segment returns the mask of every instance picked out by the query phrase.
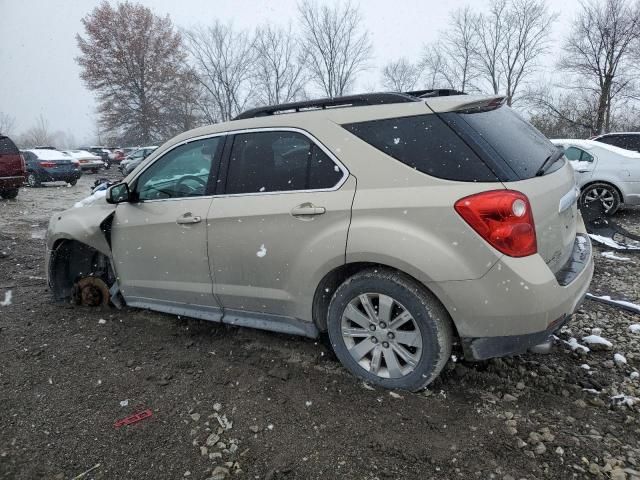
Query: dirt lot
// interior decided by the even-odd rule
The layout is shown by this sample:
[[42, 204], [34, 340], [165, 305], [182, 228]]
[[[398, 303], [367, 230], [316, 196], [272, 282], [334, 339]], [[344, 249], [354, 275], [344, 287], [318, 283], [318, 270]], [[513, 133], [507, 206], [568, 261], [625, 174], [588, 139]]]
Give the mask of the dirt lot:
[[[82, 479], [191, 479], [230, 478], [353, 478], [357, 479], [416, 478], [495, 478], [499, 479], [634, 478], [640, 468], [640, 427], [638, 407], [630, 397], [640, 397], [640, 380], [633, 372], [640, 369], [640, 333], [630, 333], [629, 325], [640, 322], [640, 316], [588, 301], [560, 337], [566, 340], [600, 332], [613, 346], [574, 351], [561, 340], [547, 357], [531, 355], [476, 364], [451, 361], [442, 377], [425, 392], [414, 394], [373, 389], [350, 377], [323, 344], [300, 338], [192, 320], [139, 310], [96, 310], [52, 303], [43, 274], [44, 237], [48, 216], [87, 195], [95, 176], [83, 176], [77, 186], [22, 189], [16, 201], [0, 201], [0, 303], [11, 290], [12, 304], [0, 307], [0, 477], [15, 479], [68, 479], [99, 465]], [[638, 277], [640, 254], [628, 261], [605, 258], [598, 249], [593, 292], [637, 302], [640, 298]], [[143, 407], [153, 410], [153, 417], [115, 430], [114, 422]], [[638, 232], [640, 210], [618, 214], [616, 219]], [[613, 405], [611, 396], [627, 394], [628, 404]], [[614, 353], [624, 354], [627, 364], [614, 362]]]

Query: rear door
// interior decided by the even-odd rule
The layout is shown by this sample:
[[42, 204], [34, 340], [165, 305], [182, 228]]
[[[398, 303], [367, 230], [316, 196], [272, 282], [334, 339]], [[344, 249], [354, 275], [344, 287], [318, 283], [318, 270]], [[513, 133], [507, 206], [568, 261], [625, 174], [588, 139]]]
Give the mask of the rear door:
[[224, 190], [215, 196], [207, 217], [209, 258], [215, 281], [214, 291], [224, 308], [226, 322], [242, 321], [244, 311], [310, 320], [313, 291], [320, 279], [314, 276], [344, 263], [347, 234], [356, 181], [327, 150], [304, 132], [293, 129], [271, 129], [236, 134], [230, 152]]

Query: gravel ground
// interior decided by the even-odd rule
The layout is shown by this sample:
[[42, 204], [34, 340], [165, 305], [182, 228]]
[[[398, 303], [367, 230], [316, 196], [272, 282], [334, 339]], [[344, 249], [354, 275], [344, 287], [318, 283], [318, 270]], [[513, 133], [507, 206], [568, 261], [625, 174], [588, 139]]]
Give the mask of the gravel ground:
[[[323, 344], [305, 339], [187, 319], [135, 309], [90, 309], [52, 303], [43, 274], [44, 235], [49, 215], [86, 196], [95, 176], [87, 175], [75, 186], [22, 189], [16, 201], [0, 201], [0, 303], [11, 290], [12, 304], [0, 307], [0, 477], [15, 479], [68, 479], [93, 468], [84, 479], [336, 478], [377, 479], [397, 478], [480, 479], [640, 478], [640, 425], [636, 398], [640, 392], [640, 333], [631, 333], [630, 325], [640, 323], [640, 316], [588, 301], [562, 333], [551, 355], [529, 355], [474, 364], [451, 361], [440, 378], [426, 392], [414, 394], [373, 389], [352, 378]], [[640, 303], [638, 276], [639, 254], [627, 261], [604, 258], [596, 248], [596, 273], [591, 292]], [[114, 422], [144, 407], [152, 410], [154, 416], [116, 430]], [[626, 210], [615, 219], [639, 234], [640, 210]], [[613, 345], [589, 345], [590, 352], [567, 345], [571, 337], [584, 346], [584, 337], [595, 333]]]

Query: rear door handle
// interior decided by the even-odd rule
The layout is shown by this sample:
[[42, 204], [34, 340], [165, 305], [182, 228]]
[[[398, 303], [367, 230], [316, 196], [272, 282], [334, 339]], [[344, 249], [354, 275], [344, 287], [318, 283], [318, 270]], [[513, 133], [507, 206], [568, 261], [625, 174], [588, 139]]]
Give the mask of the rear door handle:
[[183, 215], [177, 218], [177, 221], [176, 219], [177, 224], [193, 224], [201, 222], [201, 217], [199, 216], [192, 216], [192, 212], [188, 212]]
[[325, 213], [326, 209], [323, 207], [314, 206], [313, 204], [306, 203], [293, 208], [291, 211], [291, 215], [295, 217], [302, 216], [308, 216], [321, 215]]

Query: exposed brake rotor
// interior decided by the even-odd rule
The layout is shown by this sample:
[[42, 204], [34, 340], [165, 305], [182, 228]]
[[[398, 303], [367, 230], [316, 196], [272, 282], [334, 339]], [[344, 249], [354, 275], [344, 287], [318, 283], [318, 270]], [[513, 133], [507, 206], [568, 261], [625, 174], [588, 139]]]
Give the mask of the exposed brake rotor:
[[75, 304], [85, 306], [95, 307], [108, 305], [110, 298], [109, 286], [100, 278], [93, 276], [88, 276], [82, 278], [73, 285], [73, 289], [72, 298]]

